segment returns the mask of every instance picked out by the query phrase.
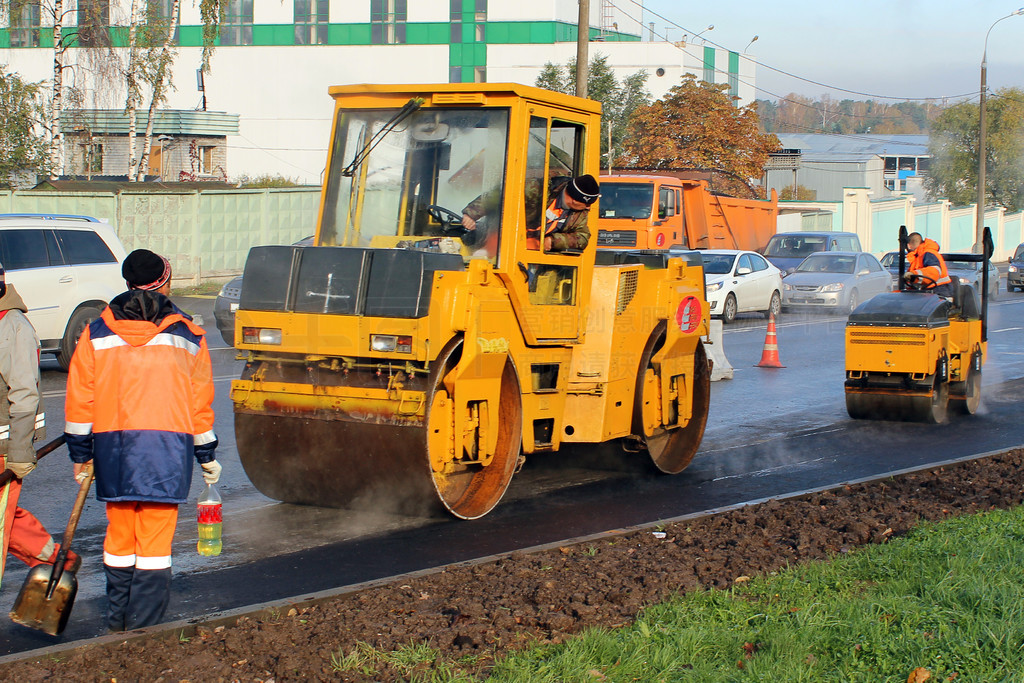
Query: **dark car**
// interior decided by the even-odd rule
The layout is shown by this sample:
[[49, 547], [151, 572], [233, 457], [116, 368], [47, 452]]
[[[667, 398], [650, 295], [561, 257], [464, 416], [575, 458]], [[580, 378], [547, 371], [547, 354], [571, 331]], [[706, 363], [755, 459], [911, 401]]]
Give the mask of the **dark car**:
[[771, 237], [763, 252], [765, 257], [785, 274], [792, 272], [810, 254], [827, 251], [838, 251], [861, 252], [861, 246], [858, 236], [850, 232], [792, 232], [788, 233], [778, 233]]
[[1007, 292], [1013, 292], [1017, 289], [1024, 290], [1024, 243], [1018, 245], [1013, 256], [1009, 262], [1007, 280]]
[[[214, 309], [214, 315], [217, 327], [226, 343], [230, 345], [234, 345], [234, 327], [235, 313], [238, 308], [243, 280], [243, 276], [237, 276], [223, 285], [216, 298]], [[293, 244], [301, 246], [309, 246], [313, 244], [314, 236], [309, 236]]]
[[[982, 280], [981, 263], [973, 262], [958, 262], [947, 259], [947, 271], [951, 278], [958, 280], [962, 284], [969, 284], [980, 294]], [[892, 251], [885, 254], [881, 260], [882, 265], [892, 274], [894, 285], [898, 283], [899, 252]], [[998, 284], [999, 272], [994, 263], [990, 262], [989, 267], [989, 299], [997, 298], [999, 288]], [[945, 253], [943, 257], [949, 257]]]

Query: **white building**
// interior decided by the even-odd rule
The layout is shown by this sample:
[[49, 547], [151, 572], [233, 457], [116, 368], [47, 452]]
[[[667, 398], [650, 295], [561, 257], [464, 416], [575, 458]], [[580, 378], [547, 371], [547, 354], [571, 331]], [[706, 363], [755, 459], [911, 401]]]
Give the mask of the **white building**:
[[[182, 0], [174, 78], [175, 88], [165, 106], [169, 109], [201, 109], [239, 115], [238, 134], [228, 134], [226, 168], [228, 176], [278, 174], [309, 183], [321, 182], [332, 111], [327, 86], [349, 83], [519, 82], [532, 85], [546, 62], [564, 64], [575, 57], [577, 0], [229, 0], [203, 94], [197, 91], [196, 71], [201, 63], [202, 26], [197, 2]], [[642, 3], [591, 0], [590, 55], [603, 54], [620, 78], [643, 68], [649, 72], [648, 89], [658, 99], [687, 72], [709, 81], [727, 84], [740, 105], [754, 100], [754, 61], [738, 53], [690, 43], [663, 41], [645, 27]], [[29, 81], [46, 81], [53, 75], [52, 20], [45, 15], [49, 0], [31, 0], [0, 32], [0, 61]], [[97, 44], [123, 45], [130, 0], [65, 0], [65, 4], [76, 8], [65, 21], [66, 31]], [[124, 110], [124, 84], [99, 77], [88, 50], [72, 46], [67, 61], [78, 66], [65, 72], [68, 83], [86, 92], [85, 108]], [[150, 0], [154, 10], [166, 13], [171, 0]], [[125, 49], [113, 50], [123, 60]]]

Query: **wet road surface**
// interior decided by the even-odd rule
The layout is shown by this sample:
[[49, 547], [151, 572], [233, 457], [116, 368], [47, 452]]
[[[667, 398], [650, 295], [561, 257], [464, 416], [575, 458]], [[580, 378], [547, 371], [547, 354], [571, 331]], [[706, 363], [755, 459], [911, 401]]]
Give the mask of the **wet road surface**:
[[[193, 506], [183, 505], [175, 545], [175, 576], [168, 620], [185, 618], [447, 564], [492, 554], [828, 485], [966, 455], [1024, 444], [1024, 426], [1018, 404], [1024, 393], [1024, 294], [1004, 294], [992, 307], [982, 413], [941, 426], [848, 420], [843, 401], [843, 318], [784, 315], [777, 326], [783, 370], [753, 368], [761, 354], [765, 328], [763, 317], [743, 317], [725, 330], [724, 349], [736, 372], [733, 380], [714, 383], [708, 432], [693, 466], [677, 477], [657, 476], [616, 447], [585, 448], [532, 458], [514, 480], [506, 497], [488, 517], [470, 523], [441, 518], [409, 518], [279, 504], [260, 495], [246, 480], [235, 451], [227, 389], [242, 365], [215, 333], [211, 300], [179, 300], [185, 309], [205, 315], [214, 361], [219, 458], [226, 468], [220, 489], [225, 501], [225, 552], [216, 559], [196, 556]], [[89, 501], [74, 545], [87, 561], [79, 573], [80, 591], [71, 624], [59, 640], [7, 623], [0, 624], [0, 655], [102, 634], [103, 582], [100, 561], [104, 521], [102, 504]], [[66, 451], [58, 451], [30, 477], [21, 501], [59, 538], [72, 503], [73, 487]], [[61, 428], [64, 375], [47, 360], [43, 379], [51, 438]], [[26, 572], [16, 560], [10, 561], [0, 596], [0, 611], [8, 611]], [[202, 488], [198, 474], [193, 481], [192, 500]]]

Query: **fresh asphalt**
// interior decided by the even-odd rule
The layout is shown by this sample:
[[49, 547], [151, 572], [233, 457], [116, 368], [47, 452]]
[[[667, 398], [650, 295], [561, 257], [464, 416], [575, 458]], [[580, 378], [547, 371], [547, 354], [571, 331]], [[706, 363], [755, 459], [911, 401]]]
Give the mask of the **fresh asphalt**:
[[[444, 518], [410, 518], [279, 504], [255, 491], [242, 472], [233, 438], [229, 386], [242, 367], [234, 351], [222, 343], [213, 323], [211, 299], [179, 299], [178, 304], [202, 317], [209, 334], [217, 393], [218, 457], [225, 466], [220, 488], [225, 504], [225, 550], [219, 558], [200, 558], [195, 551], [194, 506], [183, 505], [175, 545], [175, 577], [168, 619], [197, 618], [219, 611], [314, 592], [532, 546], [869, 477], [892, 471], [1024, 444], [1024, 430], [1018, 405], [1024, 393], [1024, 294], [1007, 294], [1004, 287], [990, 309], [989, 344], [982, 411], [973, 417], [955, 417], [945, 425], [850, 421], [843, 400], [843, 317], [823, 315], [785, 314], [777, 324], [782, 369], [758, 369], [767, 325], [761, 316], [742, 316], [725, 330], [723, 345], [735, 378], [713, 384], [711, 412], [701, 451], [689, 469], [675, 477], [650, 474], [645, 463], [615, 447], [578, 448], [530, 459], [514, 480], [503, 502], [487, 517], [470, 523]], [[102, 504], [89, 501], [73, 545], [85, 557], [74, 614], [65, 633], [57, 639], [10, 623], [0, 624], [0, 655], [102, 635], [103, 583], [101, 564], [104, 518]], [[71, 507], [74, 486], [65, 450], [58, 450], [28, 478], [21, 501], [59, 538]], [[50, 437], [57, 435], [63, 422], [64, 375], [52, 361], [44, 361], [43, 383]], [[26, 572], [16, 560], [10, 560], [0, 593], [0, 611], [9, 611]], [[202, 489], [198, 473], [191, 492], [193, 501]]]

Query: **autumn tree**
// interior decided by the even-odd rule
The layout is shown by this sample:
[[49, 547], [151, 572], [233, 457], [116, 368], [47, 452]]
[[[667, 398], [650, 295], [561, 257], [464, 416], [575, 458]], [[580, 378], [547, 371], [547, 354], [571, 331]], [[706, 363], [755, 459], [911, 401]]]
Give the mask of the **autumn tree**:
[[826, 94], [816, 99], [792, 93], [775, 101], [769, 100], [756, 100], [757, 109], [763, 131], [773, 133], [888, 134], [926, 134], [931, 123], [942, 112], [942, 107], [934, 103], [906, 101], [891, 104], [874, 100], [863, 101], [848, 99], [837, 100]]
[[759, 133], [755, 105], [738, 107], [727, 93], [728, 85], [700, 82], [691, 74], [686, 74], [679, 85], [672, 87], [663, 99], [637, 108], [631, 118], [619, 163], [640, 168], [690, 168], [722, 171], [747, 180], [760, 178], [769, 153], [780, 148], [779, 139], [773, 134]]
[[49, 144], [40, 134], [40, 125], [46, 114], [42, 104], [43, 84], [25, 82], [17, 74], [9, 73], [0, 65], [0, 186], [10, 188], [14, 186], [17, 175], [24, 172], [34, 173], [45, 170], [49, 157]]
[[[650, 94], [646, 91], [647, 72], [642, 70], [629, 75], [620, 81], [607, 63], [607, 56], [595, 55], [590, 62], [588, 74], [588, 98], [602, 103], [601, 148], [602, 157], [610, 164], [621, 148], [630, 117], [637, 107], [647, 104], [650, 100]], [[534, 85], [565, 94], [575, 94], [576, 62], [574, 57], [564, 66], [547, 62]]]
[[[944, 197], [955, 204], [964, 205], [976, 203], [979, 161], [979, 107], [977, 103], [963, 102], [946, 109], [932, 125], [929, 141], [929, 152], [932, 156], [929, 172], [924, 184], [931, 198]], [[994, 96], [987, 99], [986, 110], [986, 177], [985, 204], [1003, 206], [1009, 211], [1024, 210], [1024, 131], [1024, 90], [1017, 88], [1005, 88], [996, 92]]]

